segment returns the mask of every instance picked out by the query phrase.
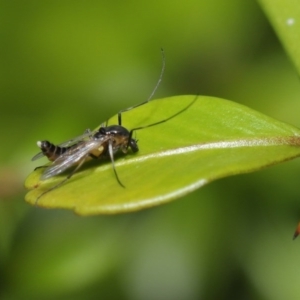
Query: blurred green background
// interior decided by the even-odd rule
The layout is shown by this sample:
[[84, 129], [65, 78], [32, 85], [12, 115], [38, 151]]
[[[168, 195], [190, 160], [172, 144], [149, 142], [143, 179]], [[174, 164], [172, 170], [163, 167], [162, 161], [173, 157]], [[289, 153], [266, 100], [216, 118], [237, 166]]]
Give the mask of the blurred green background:
[[1, 99], [0, 122], [1, 127], [0, 172], [0, 299], [183, 299], [277, 299], [294, 300], [300, 297], [300, 241], [292, 241], [293, 232], [300, 216], [299, 161], [295, 160], [255, 173], [223, 179], [209, 185], [184, 198], [166, 205], [131, 214], [111, 216], [79, 217], [68, 211], [45, 210], [27, 205], [24, 201], [23, 180], [41, 162], [31, 163], [30, 158], [39, 151], [35, 141], [45, 139], [58, 143], [82, 133], [87, 128], [93, 128], [121, 109], [147, 99], [156, 84], [161, 68], [161, 47], [165, 49], [166, 65], [163, 81], [154, 98], [183, 94], [198, 94], [215, 96], [236, 101], [300, 128], [300, 81], [267, 20], [257, 3], [251, 0], [175, 1], [24, 1], [0, 1], [0, 73]]

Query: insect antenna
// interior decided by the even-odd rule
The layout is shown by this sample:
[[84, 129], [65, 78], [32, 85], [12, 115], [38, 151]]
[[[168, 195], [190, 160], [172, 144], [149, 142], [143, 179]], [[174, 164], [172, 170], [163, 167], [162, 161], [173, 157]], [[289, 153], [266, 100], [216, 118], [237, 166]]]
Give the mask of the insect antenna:
[[162, 62], [162, 66], [160, 75], [158, 80], [152, 92], [146, 101], [143, 102], [133, 107], [134, 108], [142, 105], [150, 101], [154, 95], [158, 88], [162, 80], [163, 75], [165, 70], [165, 56], [163, 48], [161, 48]]
[[122, 110], [118, 112], [118, 125], [122, 125], [122, 113], [128, 111], [129, 111], [135, 108], [143, 105], [149, 102], [150, 101], [157, 90], [162, 80], [163, 75], [165, 70], [165, 56], [163, 48], [161, 48], [162, 62], [162, 66], [160, 75], [158, 80], [152, 92], [146, 101], [144, 101], [140, 103], [127, 108]]
[[195, 103], [198, 97], [198, 95], [197, 95], [194, 100], [181, 110], [171, 116], [167, 118], [154, 123], [139, 127], [134, 128], [130, 130], [129, 135], [129, 137], [127, 147], [128, 148], [130, 143], [132, 139], [132, 136], [135, 131], [147, 128], [158, 125], [165, 122], [169, 121], [169, 120], [174, 118], [185, 111]]

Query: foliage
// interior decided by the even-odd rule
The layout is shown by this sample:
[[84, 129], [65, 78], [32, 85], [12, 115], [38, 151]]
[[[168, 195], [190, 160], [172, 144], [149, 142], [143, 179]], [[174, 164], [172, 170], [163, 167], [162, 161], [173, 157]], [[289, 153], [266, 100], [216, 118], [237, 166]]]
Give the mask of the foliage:
[[[251, 0], [179, 1], [138, 1], [116, 2], [90, 1], [80, 2], [60, 1], [1, 1], [1, 50], [0, 87], [1, 91], [0, 204], [0, 253], [1, 299], [188, 299], [298, 299], [300, 291], [298, 282], [300, 261], [298, 240], [292, 243], [292, 235], [299, 218], [299, 159], [274, 166], [274, 157], [282, 150], [282, 160], [298, 153], [298, 147], [286, 145], [256, 148], [270, 150], [270, 163], [273, 167], [251, 173], [214, 181], [177, 201], [134, 213], [81, 218], [69, 211], [40, 209], [25, 202], [22, 187], [25, 177], [42, 162], [35, 164], [29, 160], [37, 152], [36, 141], [47, 139], [56, 144], [97, 126], [120, 110], [145, 100], [153, 89], [161, 67], [160, 48], [164, 48], [166, 55], [166, 70], [163, 81], [155, 95], [157, 99], [174, 95], [213, 95], [218, 106], [240, 107], [242, 112], [251, 111], [250, 115], [284, 127], [273, 129], [284, 136], [297, 134], [298, 130], [285, 123], [300, 127], [299, 113], [300, 105], [299, 79], [294, 69], [298, 69], [299, 1], [259, 1], [267, 16], [267, 20], [257, 2]], [[180, 125], [188, 113], [202, 112], [204, 108], [196, 106], [171, 122], [137, 132], [140, 148], [140, 153], [116, 157], [117, 171], [127, 190], [133, 177], [123, 174], [133, 169], [126, 166], [145, 151], [159, 149], [151, 143], [153, 136], [162, 137], [161, 130]], [[74, 181], [88, 171], [101, 170], [116, 190], [122, 189], [116, 183], [109, 160], [100, 164], [96, 161], [75, 174]], [[261, 161], [252, 147], [244, 148], [253, 151], [252, 163]], [[208, 120], [213, 124], [223, 117], [219, 114]], [[130, 128], [132, 120], [124, 115], [125, 125]], [[179, 132], [172, 133], [180, 147]], [[226, 163], [222, 148], [219, 163]], [[283, 51], [283, 46], [290, 57], [290, 62]], [[53, 183], [44, 181], [43, 188]], [[217, 106], [210, 113], [217, 113]], [[150, 111], [145, 104], [145, 113]], [[231, 99], [232, 103], [220, 99]], [[242, 150], [230, 148], [233, 152]]]

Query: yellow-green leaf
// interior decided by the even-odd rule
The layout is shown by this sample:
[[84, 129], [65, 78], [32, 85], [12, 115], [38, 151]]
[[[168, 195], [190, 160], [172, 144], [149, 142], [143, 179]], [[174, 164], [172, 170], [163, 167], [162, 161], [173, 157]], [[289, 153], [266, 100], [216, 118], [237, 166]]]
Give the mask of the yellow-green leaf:
[[[294, 127], [271, 118], [242, 105], [229, 101], [216, 98], [199, 96], [194, 104], [181, 114], [166, 122], [153, 127], [147, 128], [136, 132], [140, 150], [136, 153], [130, 153], [125, 156], [120, 155], [115, 158], [116, 170], [125, 188], [119, 185], [114, 175], [111, 162], [102, 160], [94, 160], [79, 171], [68, 181], [61, 186], [45, 194], [39, 199], [36, 205], [49, 208], [62, 208], [71, 209], [82, 215], [121, 213], [138, 210], [168, 202], [186, 194], [216, 179], [230, 175], [254, 171], [273, 164], [296, 157], [300, 155], [300, 130]], [[164, 119], [182, 109], [194, 100], [196, 96], [177, 96], [169, 98], [154, 100], [142, 106], [122, 114], [123, 125], [130, 129], [155, 122]], [[44, 181], [40, 181], [40, 177], [43, 171], [42, 167], [33, 172], [27, 179], [25, 185], [30, 190], [26, 196], [26, 201], [34, 205], [38, 196], [64, 179], [69, 172], [56, 176]], [[117, 124], [116, 116], [109, 120], [109, 124]], [[87, 128], [85, 123], [82, 128]]]

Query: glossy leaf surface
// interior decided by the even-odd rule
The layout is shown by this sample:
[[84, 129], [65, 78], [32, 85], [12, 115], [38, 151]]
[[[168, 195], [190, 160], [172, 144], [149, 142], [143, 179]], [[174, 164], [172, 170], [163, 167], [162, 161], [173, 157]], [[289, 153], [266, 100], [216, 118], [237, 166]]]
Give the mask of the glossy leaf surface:
[[[140, 151], [134, 154], [130, 153], [126, 156], [119, 155], [115, 159], [116, 169], [125, 189], [119, 185], [114, 175], [110, 161], [98, 160], [88, 163], [67, 182], [58, 188], [43, 195], [36, 205], [49, 208], [62, 208], [71, 209], [82, 215], [119, 213], [133, 211], [161, 204], [178, 198], [216, 179], [236, 174], [249, 172], [293, 158], [300, 155], [300, 130], [294, 127], [266, 116], [249, 108], [230, 101], [216, 98], [199, 96], [194, 104], [181, 114], [163, 124], [137, 131], [135, 136], [138, 140]], [[193, 101], [196, 96], [177, 96], [168, 98], [155, 100], [147, 104], [122, 114], [123, 125], [129, 129], [153, 123], [166, 118], [179, 111]], [[51, 178], [45, 181], [39, 181], [43, 170], [42, 168], [33, 172], [26, 180], [26, 188], [31, 190], [26, 196], [26, 201], [34, 205], [37, 197], [52, 186], [63, 180], [68, 172]], [[109, 124], [117, 124], [117, 117], [109, 119]]]

